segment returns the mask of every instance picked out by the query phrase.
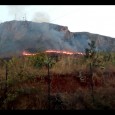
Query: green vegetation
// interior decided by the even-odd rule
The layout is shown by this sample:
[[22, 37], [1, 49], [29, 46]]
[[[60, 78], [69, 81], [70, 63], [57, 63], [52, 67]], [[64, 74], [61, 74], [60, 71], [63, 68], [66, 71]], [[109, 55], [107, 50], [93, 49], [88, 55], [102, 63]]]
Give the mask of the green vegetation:
[[[89, 48], [86, 49], [86, 56], [62, 55], [58, 56], [58, 60], [53, 56], [44, 53], [40, 53], [36, 55], [32, 56], [18, 57], [20, 58], [14, 57], [8, 61], [3, 60], [5, 59], [0, 59], [0, 109], [48, 109], [48, 86], [49, 80], [51, 80], [50, 87], [50, 94], [51, 98], [50, 101], [51, 109], [73, 109], [77, 110], [82, 109], [115, 109], [115, 95], [114, 97], [115, 89], [115, 53], [111, 52], [107, 53], [108, 52], [96, 52], [95, 48], [95, 42], [92, 41], [89, 45]], [[92, 94], [94, 99], [92, 102]], [[91, 86], [94, 89], [90, 90]]]

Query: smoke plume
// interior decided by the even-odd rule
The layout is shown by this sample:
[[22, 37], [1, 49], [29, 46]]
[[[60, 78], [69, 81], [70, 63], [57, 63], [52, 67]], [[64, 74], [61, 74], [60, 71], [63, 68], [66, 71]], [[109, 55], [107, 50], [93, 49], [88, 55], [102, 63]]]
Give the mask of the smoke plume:
[[14, 16], [16, 20], [22, 20], [25, 15], [25, 11], [26, 7], [25, 5], [8, 5], [7, 7], [10, 15]]
[[36, 12], [33, 17], [32, 21], [37, 22], [49, 22], [50, 20], [49, 15], [47, 13], [43, 12]]
[[83, 52], [86, 50], [84, 49], [88, 47], [88, 42], [92, 40], [96, 41], [96, 46], [98, 46], [98, 49], [103, 50], [110, 50], [115, 51], [115, 39], [111, 39], [110, 37], [107, 37], [99, 35], [92, 34], [85, 32], [79, 32], [73, 33], [69, 31], [67, 27], [62, 26], [54, 24], [48, 23], [42, 23], [27, 21], [8, 21], [1, 24], [0, 25], [0, 57], [7, 57], [11, 56], [22, 55], [22, 52], [26, 50], [30, 50], [37, 51], [43, 50], [42, 51], [51, 49], [54, 50], [58, 50], [77, 51]]

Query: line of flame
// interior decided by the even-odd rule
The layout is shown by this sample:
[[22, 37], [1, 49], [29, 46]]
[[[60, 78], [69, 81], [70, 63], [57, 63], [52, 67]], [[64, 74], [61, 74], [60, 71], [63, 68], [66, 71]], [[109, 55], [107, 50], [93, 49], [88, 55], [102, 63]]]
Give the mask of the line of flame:
[[24, 51], [23, 51], [22, 55], [28, 56], [33, 55], [37, 55], [35, 53], [31, 53]]
[[[62, 54], [75, 55], [73, 54], [85, 55], [84, 53], [80, 52], [73, 52], [67, 51], [55, 50], [47, 50], [44, 52], [49, 53], [57, 53]], [[22, 55], [28, 56], [32, 55], [36, 55], [36, 53], [30, 53], [26, 51], [24, 51], [23, 50]]]
[[84, 55], [84, 53], [80, 52], [73, 52], [67, 51], [55, 50], [47, 50], [44, 52], [51, 53], [60, 53], [67, 54], [71, 55], [76, 54]]

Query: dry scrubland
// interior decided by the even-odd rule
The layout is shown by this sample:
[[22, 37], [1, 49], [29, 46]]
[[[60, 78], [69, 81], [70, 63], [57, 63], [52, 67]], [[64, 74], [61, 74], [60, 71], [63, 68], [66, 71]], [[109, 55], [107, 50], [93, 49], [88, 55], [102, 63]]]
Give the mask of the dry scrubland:
[[[38, 109], [42, 110], [47, 109], [49, 108], [48, 102], [48, 85], [49, 81], [48, 76], [48, 67], [50, 67], [49, 70], [49, 75], [51, 79], [51, 85], [50, 83], [51, 88], [50, 91], [51, 98], [50, 103], [50, 109], [61, 109], [68, 110], [73, 109], [77, 110], [81, 109], [115, 109], [115, 53], [102, 53], [102, 52], [96, 54], [97, 60], [95, 60], [91, 58], [86, 59], [86, 57], [82, 56], [66, 56], [68, 55], [52, 56], [52, 57], [43, 53], [40, 54], [35, 56], [31, 56], [19, 57], [21, 58], [14, 57], [10, 60], [8, 61], [1, 59], [0, 60], [0, 108], [1, 110], [8, 109], [30, 109], [34, 110]], [[91, 85], [90, 76], [90, 72], [89, 63], [91, 63], [97, 65], [92, 67], [92, 76], [93, 90]]]

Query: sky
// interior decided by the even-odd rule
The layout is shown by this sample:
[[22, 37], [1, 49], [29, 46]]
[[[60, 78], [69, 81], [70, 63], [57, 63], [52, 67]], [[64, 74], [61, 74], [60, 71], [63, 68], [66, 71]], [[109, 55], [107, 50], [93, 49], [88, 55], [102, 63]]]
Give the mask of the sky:
[[47, 22], [64, 26], [67, 26], [70, 31], [73, 32], [88, 32], [103, 35], [115, 38], [115, 5], [0, 5], [0, 23], [2, 23], [6, 21], [17, 20], [24, 20], [38, 22]]

